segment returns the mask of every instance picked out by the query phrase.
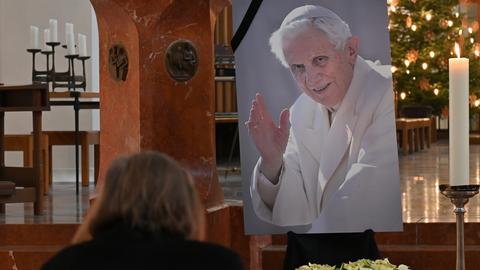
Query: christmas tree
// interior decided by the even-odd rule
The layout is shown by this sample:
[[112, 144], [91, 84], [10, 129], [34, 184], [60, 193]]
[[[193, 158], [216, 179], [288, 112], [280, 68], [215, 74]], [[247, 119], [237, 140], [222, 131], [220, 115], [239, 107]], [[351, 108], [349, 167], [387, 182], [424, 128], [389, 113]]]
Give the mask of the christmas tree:
[[478, 110], [478, 104], [477, 97], [480, 89], [480, 78], [478, 78], [480, 45], [476, 40], [476, 33], [478, 29], [478, 22], [470, 23], [466, 15], [459, 6], [458, 0], [388, 0], [389, 25], [391, 44], [392, 66], [394, 89], [398, 102], [399, 109], [406, 105], [425, 106], [431, 106], [434, 114], [438, 115], [447, 112], [449, 79], [448, 72], [448, 59], [454, 56], [454, 46], [456, 42], [460, 44], [461, 56], [470, 58], [470, 84], [471, 104], [472, 108]]

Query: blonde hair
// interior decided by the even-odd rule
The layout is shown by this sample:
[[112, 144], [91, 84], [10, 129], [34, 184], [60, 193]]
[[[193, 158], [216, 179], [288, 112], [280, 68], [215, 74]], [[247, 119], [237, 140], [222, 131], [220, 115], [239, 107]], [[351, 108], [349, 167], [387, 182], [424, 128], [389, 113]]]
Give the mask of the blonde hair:
[[112, 164], [107, 173], [97, 212], [91, 223], [90, 230], [92, 235], [118, 222], [122, 222], [133, 228], [138, 228], [156, 235], [162, 232], [166, 232], [179, 235], [186, 239], [194, 239], [201, 240], [204, 236], [205, 222], [204, 209], [194, 186], [191, 176], [175, 161], [166, 155], [157, 152], [149, 151], [117, 159]]

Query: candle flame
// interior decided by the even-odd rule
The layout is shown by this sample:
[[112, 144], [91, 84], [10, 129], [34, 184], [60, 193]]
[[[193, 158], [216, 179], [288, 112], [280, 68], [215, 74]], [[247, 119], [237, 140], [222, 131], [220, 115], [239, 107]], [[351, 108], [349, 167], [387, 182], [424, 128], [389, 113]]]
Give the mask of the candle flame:
[[459, 59], [460, 57], [460, 48], [458, 43], [455, 43], [455, 48], [454, 46], [455, 53]]

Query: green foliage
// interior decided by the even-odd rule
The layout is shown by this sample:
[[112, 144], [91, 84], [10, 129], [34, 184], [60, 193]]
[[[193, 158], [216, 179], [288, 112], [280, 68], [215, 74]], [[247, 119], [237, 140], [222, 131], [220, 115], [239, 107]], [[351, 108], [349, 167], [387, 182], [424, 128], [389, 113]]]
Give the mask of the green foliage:
[[[407, 97], [403, 100], [399, 98], [399, 106], [408, 105], [427, 105], [433, 107], [433, 114], [440, 115], [443, 108], [448, 106], [448, 89], [449, 85], [448, 66], [448, 59], [454, 57], [453, 50], [455, 42], [462, 44], [461, 49], [462, 57], [470, 58], [470, 91], [472, 95], [480, 92], [480, 79], [476, 75], [480, 69], [479, 61], [474, 51], [480, 48], [475, 39], [476, 35], [465, 22], [464, 15], [459, 11], [458, 0], [389, 0], [389, 24], [391, 44], [392, 65], [397, 69], [393, 74], [394, 89], [398, 98], [403, 91]], [[462, 28], [462, 18], [464, 23]]]

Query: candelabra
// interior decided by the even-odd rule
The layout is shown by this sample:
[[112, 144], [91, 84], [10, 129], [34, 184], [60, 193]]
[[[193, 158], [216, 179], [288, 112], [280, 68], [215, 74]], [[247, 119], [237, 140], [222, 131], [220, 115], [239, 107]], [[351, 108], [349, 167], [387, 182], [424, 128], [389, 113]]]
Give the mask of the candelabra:
[[468, 203], [469, 199], [479, 193], [479, 189], [480, 185], [466, 185], [456, 186], [444, 185], [440, 185], [439, 187], [442, 194], [451, 200], [452, 203], [455, 207], [454, 212], [456, 216], [456, 230], [457, 236], [456, 259], [456, 270], [464, 270], [465, 268], [464, 239], [464, 214], [466, 211], [464, 207], [466, 203]]
[[[51, 82], [53, 92], [57, 88], [67, 88], [68, 91], [80, 89], [86, 90], [86, 80], [85, 61], [89, 59], [89, 56], [80, 56], [77, 54], [69, 54], [65, 55], [68, 65], [67, 71], [63, 72], [57, 72], [55, 66], [55, 59], [56, 47], [60, 45], [60, 42], [47, 42], [46, 45], [50, 47], [52, 50], [27, 49], [27, 52], [32, 53], [32, 83], [37, 84], [50, 84]], [[46, 56], [46, 70], [37, 70], [36, 65], [36, 55], [40, 53]], [[75, 60], [81, 61], [82, 69], [82, 75], [75, 75]]]

